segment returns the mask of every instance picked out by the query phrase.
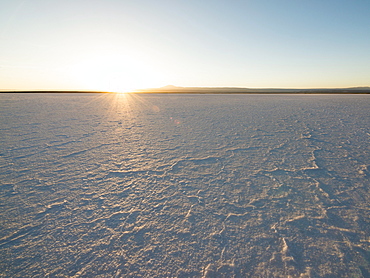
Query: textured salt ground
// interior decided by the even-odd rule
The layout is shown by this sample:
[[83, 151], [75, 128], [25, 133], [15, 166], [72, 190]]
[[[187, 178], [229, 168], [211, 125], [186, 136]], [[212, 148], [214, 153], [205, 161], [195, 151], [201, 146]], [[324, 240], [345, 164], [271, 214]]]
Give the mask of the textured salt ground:
[[369, 96], [279, 95], [274, 96], [252, 95], [162, 95], [60, 94], [0, 94], [1, 119], [0, 132], [0, 222], [0, 277], [336, 277], [370, 277], [369, 174], [370, 100]]

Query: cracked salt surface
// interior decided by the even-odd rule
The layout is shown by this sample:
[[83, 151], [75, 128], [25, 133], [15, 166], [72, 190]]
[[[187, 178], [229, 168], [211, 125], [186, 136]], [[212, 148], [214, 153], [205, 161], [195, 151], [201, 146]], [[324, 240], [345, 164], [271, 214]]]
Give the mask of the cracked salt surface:
[[365, 95], [135, 95], [92, 94], [0, 94], [1, 119], [0, 130], [0, 222], [0, 277], [370, 277], [370, 221], [369, 170], [370, 98]]

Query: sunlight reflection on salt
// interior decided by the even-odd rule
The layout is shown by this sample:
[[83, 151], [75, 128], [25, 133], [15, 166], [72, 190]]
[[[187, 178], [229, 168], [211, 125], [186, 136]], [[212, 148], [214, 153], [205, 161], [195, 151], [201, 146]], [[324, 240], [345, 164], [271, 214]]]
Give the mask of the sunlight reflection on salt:
[[339, 95], [195, 95], [74, 94], [0, 94], [1, 116], [0, 156], [1, 166], [1, 195], [0, 273], [5, 277], [204, 277], [365, 277], [369, 275], [369, 133], [369, 96]]

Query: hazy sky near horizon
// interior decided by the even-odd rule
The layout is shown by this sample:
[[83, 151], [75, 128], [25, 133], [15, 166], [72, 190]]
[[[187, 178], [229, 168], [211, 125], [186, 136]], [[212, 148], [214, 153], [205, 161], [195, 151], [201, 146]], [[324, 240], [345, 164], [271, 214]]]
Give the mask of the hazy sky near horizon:
[[300, 88], [370, 86], [370, 0], [247, 0], [243, 1], [193, 0], [179, 1], [149, 0], [0, 0], [0, 90], [97, 90], [124, 91], [137, 88], [160, 87], [170, 84], [178, 86], [215, 86]]

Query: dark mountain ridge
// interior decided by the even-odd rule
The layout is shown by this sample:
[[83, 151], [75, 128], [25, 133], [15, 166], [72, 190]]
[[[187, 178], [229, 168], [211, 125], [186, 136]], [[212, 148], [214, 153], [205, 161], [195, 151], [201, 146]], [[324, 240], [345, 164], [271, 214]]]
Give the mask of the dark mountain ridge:
[[361, 87], [339, 88], [324, 88], [304, 89], [300, 88], [296, 89], [288, 88], [290, 89], [278, 88], [251, 88], [229, 87], [178, 87], [171, 85], [169, 85], [164, 87], [147, 89], [136, 90], [135, 93], [182, 93], [215, 94], [224, 94], [228, 93], [233, 94], [370, 94], [370, 87]]

